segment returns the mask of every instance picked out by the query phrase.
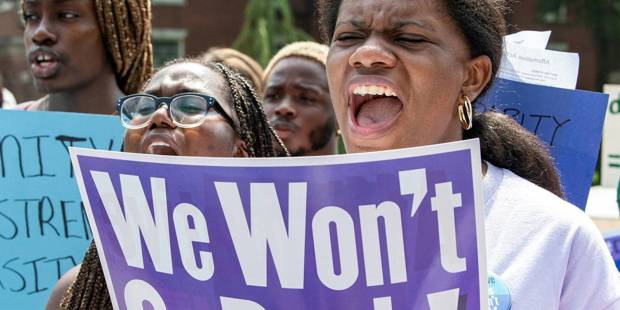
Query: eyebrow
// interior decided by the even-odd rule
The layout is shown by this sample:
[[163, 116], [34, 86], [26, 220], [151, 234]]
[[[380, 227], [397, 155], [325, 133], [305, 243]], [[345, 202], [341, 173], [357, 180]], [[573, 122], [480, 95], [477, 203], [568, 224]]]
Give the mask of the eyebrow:
[[[199, 91], [186, 88], [182, 88], [178, 89], [175, 89], [175, 95], [178, 95], [184, 93], [202, 93], [200, 94], [204, 93]], [[159, 88], [151, 89], [146, 89], [144, 92], [144, 93], [157, 96], [163, 92], [160, 91], [162, 91], [161, 87], [157, 87]], [[173, 96], [168, 96], [171, 97]]]
[[404, 20], [399, 20], [391, 24], [395, 28], [401, 28], [406, 26], [413, 25], [427, 30], [434, 31], [435, 29], [430, 24], [426, 24], [414, 19], [402, 19]]
[[362, 20], [356, 19], [352, 20], [348, 20], [339, 22], [335, 25], [335, 28], [339, 28], [338, 27], [346, 24], [350, 24], [354, 26], [359, 28], [363, 28], [367, 27], [365, 23]]
[[[58, 3], [69, 2], [84, 1], [82, 0], [53, 0], [54, 3]], [[24, 0], [24, 3], [27, 4], [34, 4], [39, 3], [42, 1], [40, 0]]]
[[[323, 89], [324, 88], [319, 85], [310, 85], [307, 83], [295, 83], [293, 86], [294, 89], [298, 90], [314, 92], [319, 93], [322, 91], [328, 91], [328, 89], [327, 88]], [[272, 89], [280, 89], [284, 88], [284, 84], [286, 84], [286, 81], [281, 81], [283, 82], [271, 83], [266, 85], [265, 90]]]
[[[435, 30], [431, 25], [423, 23], [415, 19], [408, 18], [410, 19], [403, 19], [395, 21], [390, 23], [390, 27], [398, 29], [404, 27], [411, 25], [419, 27], [428, 30], [433, 31]], [[345, 24], [350, 24], [358, 28], [368, 28], [368, 26], [365, 22], [360, 19], [351, 19], [353, 20], [342, 21], [337, 23], [335, 27], [336, 28]]]
[[294, 85], [294, 88], [297, 89], [304, 91], [319, 93], [321, 92], [322, 88], [321, 86], [317, 85], [307, 85], [303, 84], [305, 85]]

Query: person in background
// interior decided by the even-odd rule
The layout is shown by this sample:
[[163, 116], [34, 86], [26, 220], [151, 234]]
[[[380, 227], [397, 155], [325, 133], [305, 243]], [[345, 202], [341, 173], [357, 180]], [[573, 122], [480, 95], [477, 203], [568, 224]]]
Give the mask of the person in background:
[[338, 154], [338, 128], [336, 118], [332, 107], [325, 68], [325, 63], [328, 51], [327, 46], [313, 42], [295, 42], [284, 47], [270, 60], [263, 77], [264, 92], [263, 105], [271, 123], [288, 148], [293, 156], [306, 156], [329, 155]]
[[[276, 150], [273, 144], [279, 144], [281, 148], [286, 149], [264, 115], [259, 99], [250, 83], [236, 72], [221, 63], [205, 63], [197, 59], [180, 59], [164, 65], [143, 88], [141, 93], [122, 97], [118, 101], [118, 111], [121, 122], [127, 129], [124, 140], [124, 151], [129, 152], [165, 155], [227, 157], [276, 157]], [[46, 309], [113, 309], [94, 242], [87, 252], [81, 265], [70, 270], [59, 280], [48, 302]], [[173, 97], [164, 103], [156, 101], [159, 97]], [[189, 105], [189, 113], [182, 108]]]
[[16, 105], [16, 101], [14, 96], [8, 89], [4, 87], [4, 81], [2, 76], [0, 73], [0, 108], [4, 109], [8, 109], [12, 108]]
[[357, 153], [429, 145], [475, 138], [480, 140], [483, 168], [484, 207], [488, 271], [497, 275], [506, 285], [511, 297], [512, 309], [620, 309], [620, 283], [618, 273], [600, 232], [582, 211], [562, 199], [563, 193], [553, 161], [539, 140], [507, 116], [496, 113], [475, 114], [475, 102], [491, 85], [500, 65], [503, 50], [502, 39], [506, 32], [505, 3], [500, 0], [437, 1], [408, 0], [318, 0], [322, 36], [331, 45], [326, 65], [332, 101], [348, 152]]
[[20, 104], [17, 108], [22, 110], [59, 111], [101, 114], [113, 114], [115, 110], [114, 102], [117, 97], [127, 93], [134, 93], [152, 73], [151, 18], [151, 9], [150, 0], [122, 0], [116, 1], [98, 0], [76, 1], [40, 0], [21, 0], [23, 19], [25, 24], [24, 39], [28, 60], [36, 89], [47, 95], [37, 100]]
[[198, 57], [204, 62], [211, 62], [222, 63], [238, 72], [251, 83], [259, 95], [262, 93], [261, 80], [263, 74], [263, 70], [259, 63], [257, 62], [249, 56], [232, 48], [227, 48], [216, 47], [211, 48], [200, 56]]

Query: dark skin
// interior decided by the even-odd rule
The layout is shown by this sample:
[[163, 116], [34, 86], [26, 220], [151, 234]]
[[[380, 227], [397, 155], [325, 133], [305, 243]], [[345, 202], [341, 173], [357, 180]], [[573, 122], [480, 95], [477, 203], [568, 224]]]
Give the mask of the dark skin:
[[337, 136], [336, 131], [337, 127], [329, 93], [325, 69], [323, 65], [307, 58], [294, 56], [280, 60], [273, 68], [265, 83], [264, 108], [269, 120], [293, 156], [309, 156], [337, 154]]
[[[146, 153], [166, 155], [230, 157], [247, 157], [244, 144], [224, 117], [214, 109], [210, 110], [205, 120], [200, 126], [193, 128], [180, 128], [173, 123], [166, 108], [160, 107], [152, 118], [150, 126], [135, 130], [127, 130], [125, 137], [125, 152]], [[206, 94], [216, 99], [228, 115], [234, 115], [228, 101], [228, 95], [224, 80], [217, 73], [202, 65], [191, 63], [181, 63], [165, 68], [153, 76], [144, 88], [143, 92], [157, 96], [168, 97], [181, 93], [194, 92]]]
[[[462, 128], [458, 118], [457, 107], [463, 96], [468, 96], [473, 102], [491, 79], [491, 60], [486, 56], [471, 57], [465, 38], [452, 19], [445, 13], [441, 2], [425, 0], [344, 0], [341, 5], [327, 63], [327, 70], [333, 104], [348, 152], [352, 153], [419, 146], [461, 140]], [[367, 128], [357, 125], [356, 111], [350, 111], [354, 88], [360, 85], [376, 85], [387, 86], [396, 93], [398, 99], [384, 122], [372, 128]]]
[[115, 110], [114, 100], [123, 94], [117, 83], [112, 64], [108, 57], [97, 21], [94, 0], [24, 0], [22, 5], [25, 24], [24, 40], [31, 71], [36, 89], [49, 95], [39, 100], [39, 110], [76, 112], [100, 114], [113, 114]]
[[[199, 126], [194, 128], [181, 128], [174, 125], [166, 108], [162, 107], [151, 117], [151, 125], [141, 129], [126, 131], [124, 143], [126, 152], [158, 154], [165, 155], [224, 157], [248, 157], [245, 145], [222, 115], [211, 109], [203, 123]], [[144, 88], [143, 92], [155, 95], [168, 97], [185, 92], [196, 92], [206, 94], [215, 98], [220, 103], [222, 108], [237, 122], [229, 102], [228, 91], [223, 80], [217, 73], [206, 67], [195, 63], [181, 63], [167, 67], [156, 73]], [[80, 264], [63, 275], [54, 288], [46, 306], [47, 310], [60, 309], [59, 305], [64, 295], [78, 276]]]

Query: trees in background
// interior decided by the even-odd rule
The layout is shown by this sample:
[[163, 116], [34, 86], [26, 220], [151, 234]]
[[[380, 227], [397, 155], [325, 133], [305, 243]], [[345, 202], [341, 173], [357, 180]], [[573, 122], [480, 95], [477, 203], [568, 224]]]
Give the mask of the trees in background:
[[312, 40], [311, 36], [295, 27], [294, 18], [289, 5], [288, 0], [250, 0], [245, 10], [245, 17], [243, 26], [239, 35], [233, 43], [233, 48], [249, 55], [259, 62], [262, 66], [266, 66], [271, 57], [281, 48], [287, 44], [295, 41], [306, 40]]
[[616, 0], [543, 0], [538, 2], [539, 7], [542, 14], [557, 12], [563, 9], [569, 8], [569, 12], [575, 14], [577, 21], [584, 24], [590, 28], [596, 43], [597, 57], [598, 61], [597, 68], [597, 84], [600, 85], [609, 82], [610, 74], [616, 72], [620, 69], [620, 63], [617, 58], [620, 52], [620, 1]]

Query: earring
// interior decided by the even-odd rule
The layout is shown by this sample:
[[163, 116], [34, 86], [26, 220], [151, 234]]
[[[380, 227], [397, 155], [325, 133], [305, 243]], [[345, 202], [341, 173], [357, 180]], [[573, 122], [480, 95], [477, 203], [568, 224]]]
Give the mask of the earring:
[[342, 133], [341, 129], [337, 129], [336, 134], [337, 136], [341, 136], [342, 134]]
[[473, 126], [473, 111], [472, 104], [470, 100], [467, 96], [463, 96], [463, 103], [458, 105], [458, 111], [459, 119], [462, 125], [463, 129], [468, 130], [470, 130]]

